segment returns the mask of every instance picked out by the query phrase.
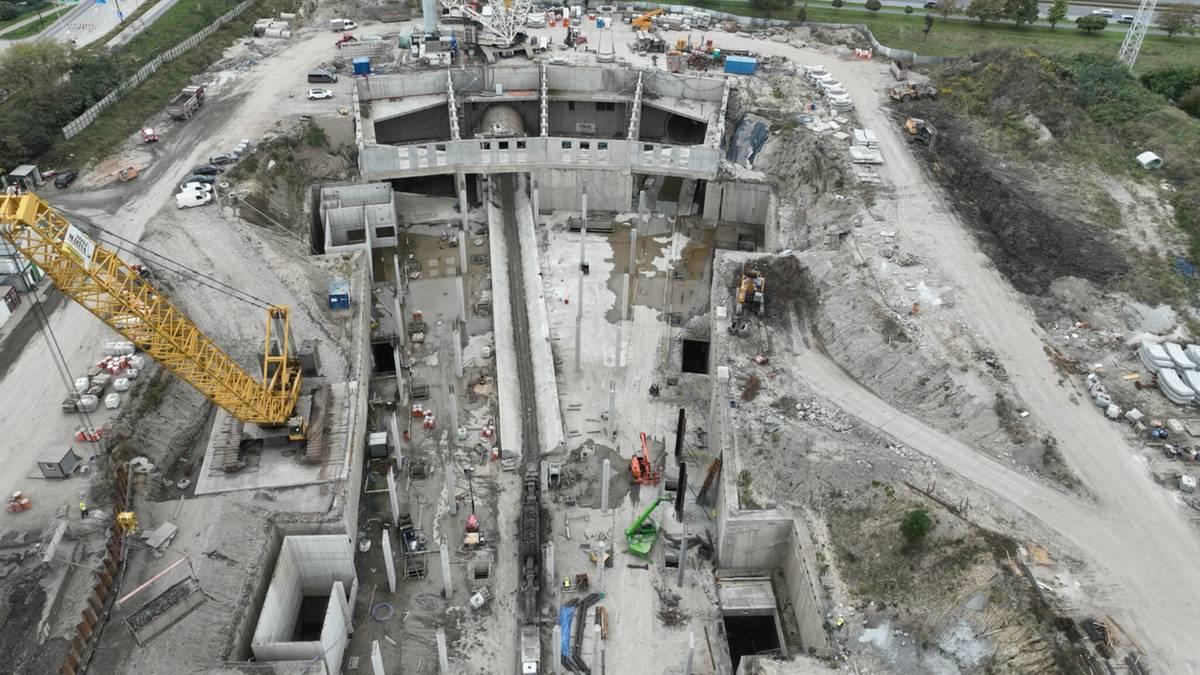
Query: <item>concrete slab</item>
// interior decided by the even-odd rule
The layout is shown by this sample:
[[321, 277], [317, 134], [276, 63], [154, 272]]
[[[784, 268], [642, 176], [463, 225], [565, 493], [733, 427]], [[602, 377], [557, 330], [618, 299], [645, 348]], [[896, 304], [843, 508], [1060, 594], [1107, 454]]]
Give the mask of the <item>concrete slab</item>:
[[[237, 473], [224, 473], [215, 460], [219, 435], [214, 433], [209, 441], [196, 482], [195, 494], [204, 495], [243, 490], [290, 487], [341, 480], [346, 477], [345, 459], [348, 441], [347, 437], [350, 420], [350, 406], [357, 403], [357, 394], [350, 392], [357, 387], [354, 383], [339, 383], [331, 386], [330, 407], [327, 415], [328, 425], [325, 435], [328, 445], [326, 459], [320, 464], [302, 463], [300, 454], [279, 449], [266, 449], [245, 454], [247, 466]], [[217, 408], [214, 428], [220, 428], [230, 415], [225, 411]]]

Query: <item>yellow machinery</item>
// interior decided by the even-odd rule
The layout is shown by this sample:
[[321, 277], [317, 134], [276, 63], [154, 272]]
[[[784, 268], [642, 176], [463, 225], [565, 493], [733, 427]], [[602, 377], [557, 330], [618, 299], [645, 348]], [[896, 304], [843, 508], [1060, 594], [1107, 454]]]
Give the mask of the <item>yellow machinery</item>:
[[656, 16], [663, 14], [665, 10], [658, 8], [647, 12], [635, 18], [631, 21], [631, 24], [634, 29], [650, 30], [652, 26], [652, 19]]
[[766, 279], [765, 274], [748, 267], [743, 270], [742, 279], [738, 287], [737, 296], [737, 303], [735, 307], [735, 315], [741, 316], [748, 305], [757, 316], [763, 316], [765, 309], [765, 295]]
[[98, 245], [33, 193], [21, 196], [0, 196], [0, 235], [39, 267], [66, 296], [74, 300], [168, 369], [185, 380], [238, 420], [267, 427], [287, 426], [289, 440], [303, 440], [307, 433], [307, 421], [294, 415], [301, 388], [300, 368], [289, 355], [289, 308], [275, 305], [267, 308], [266, 335], [263, 364], [263, 383], [256, 380], [148, 283], [145, 278], [119, 258], [116, 253]]

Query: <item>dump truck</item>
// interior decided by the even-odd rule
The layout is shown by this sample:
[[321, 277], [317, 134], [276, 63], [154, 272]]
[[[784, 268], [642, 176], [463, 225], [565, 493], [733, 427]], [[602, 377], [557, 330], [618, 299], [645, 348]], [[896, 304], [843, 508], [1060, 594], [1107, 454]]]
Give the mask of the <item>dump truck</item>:
[[911, 81], [905, 81], [889, 89], [888, 94], [893, 100], [906, 101], [923, 98], [936, 98], [938, 95], [938, 90], [934, 87], [927, 85], [919, 85]]
[[192, 85], [183, 88], [167, 106], [167, 112], [173, 118], [179, 120], [186, 120], [191, 118], [203, 105], [205, 90], [203, 86], [197, 85]]

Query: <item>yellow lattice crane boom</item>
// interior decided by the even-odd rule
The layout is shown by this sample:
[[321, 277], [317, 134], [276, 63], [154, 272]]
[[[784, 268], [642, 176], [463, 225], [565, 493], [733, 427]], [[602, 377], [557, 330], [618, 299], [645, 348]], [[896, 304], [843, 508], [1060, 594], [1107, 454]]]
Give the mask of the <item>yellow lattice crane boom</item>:
[[299, 367], [289, 356], [289, 309], [281, 306], [268, 306], [262, 382], [255, 379], [114, 252], [97, 244], [38, 197], [31, 193], [21, 196], [0, 196], [0, 235], [45, 272], [55, 286], [176, 375], [180, 377], [239, 420], [266, 426], [288, 426], [291, 439], [302, 440], [307, 430], [305, 420], [293, 416], [302, 385]]

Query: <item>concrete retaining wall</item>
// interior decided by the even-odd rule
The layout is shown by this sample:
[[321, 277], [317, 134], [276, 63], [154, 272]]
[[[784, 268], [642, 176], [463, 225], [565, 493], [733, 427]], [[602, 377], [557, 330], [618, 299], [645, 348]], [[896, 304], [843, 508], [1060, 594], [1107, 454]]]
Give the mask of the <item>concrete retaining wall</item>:
[[759, 225], [766, 225], [770, 219], [772, 189], [770, 185], [758, 183], [710, 182], [706, 186], [704, 218], [711, 220], [719, 220], [729, 223], [739, 223]]
[[609, 171], [585, 170], [568, 171], [549, 170], [535, 172], [539, 186], [539, 209], [544, 212], [556, 210], [580, 211], [582, 187], [587, 186], [589, 209], [593, 211], [629, 211], [633, 204], [632, 188], [633, 184], [632, 174]]

